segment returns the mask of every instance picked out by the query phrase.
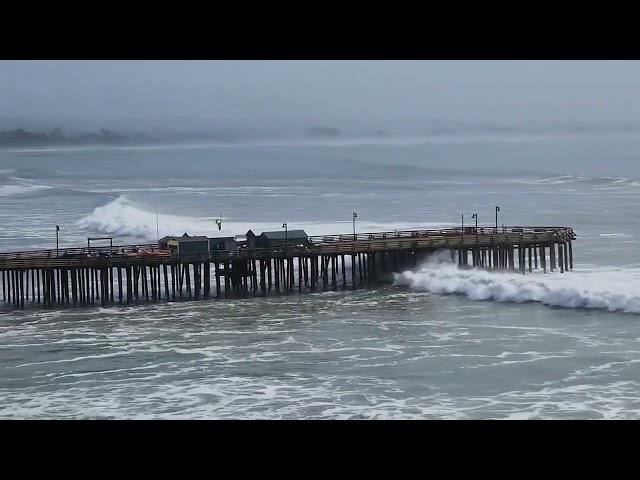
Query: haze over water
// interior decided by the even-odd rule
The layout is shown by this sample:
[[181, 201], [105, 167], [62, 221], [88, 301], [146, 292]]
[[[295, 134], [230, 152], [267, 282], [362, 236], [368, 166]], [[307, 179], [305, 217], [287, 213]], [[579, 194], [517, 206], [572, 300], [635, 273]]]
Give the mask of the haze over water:
[[[159, 234], [215, 234], [215, 218], [222, 214], [223, 228], [239, 234], [254, 231], [304, 228], [309, 234], [350, 233], [352, 211], [358, 211], [358, 232], [459, 225], [461, 212], [468, 223], [476, 212], [482, 225], [494, 225], [494, 206], [501, 206], [499, 224], [574, 227], [574, 272], [518, 274], [460, 270], [438, 256], [396, 277], [394, 284], [369, 289], [115, 307], [12, 310], [0, 305], [0, 418], [281, 418], [357, 419], [406, 418], [638, 418], [640, 414], [640, 197], [640, 134], [571, 133], [554, 125], [584, 120], [616, 133], [620, 122], [634, 123], [638, 62], [201, 62], [24, 62], [0, 62], [0, 128], [53, 128], [59, 118], [64, 131], [107, 127], [120, 131], [166, 127], [187, 131], [217, 125], [262, 132], [260, 139], [127, 146], [27, 147], [0, 149], [0, 251], [55, 247], [55, 225], [61, 225], [60, 248], [84, 245], [88, 236], [113, 236], [115, 243], [155, 242], [157, 205]], [[510, 125], [547, 125], [509, 133], [469, 133], [465, 122]], [[339, 126], [343, 135], [333, 139], [290, 135], [311, 126]], [[464, 125], [450, 135], [426, 135], [423, 126], [435, 117], [434, 124]], [[387, 129], [391, 134], [373, 138], [376, 129]], [[29, 118], [32, 124], [15, 124], [15, 118]]]

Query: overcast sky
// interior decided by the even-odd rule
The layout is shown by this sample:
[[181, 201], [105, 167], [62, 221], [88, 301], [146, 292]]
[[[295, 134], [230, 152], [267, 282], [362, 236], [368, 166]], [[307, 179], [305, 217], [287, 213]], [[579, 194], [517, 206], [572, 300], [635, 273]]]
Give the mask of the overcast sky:
[[11, 121], [36, 120], [62, 126], [143, 130], [178, 123], [182, 129], [203, 129], [222, 126], [264, 128], [269, 130], [305, 128], [314, 125], [330, 125], [349, 131], [388, 130], [392, 132], [419, 132], [435, 120], [467, 123], [536, 124], [575, 122], [599, 123], [640, 121], [640, 62], [634, 61], [146, 61], [0, 61], [0, 117]]

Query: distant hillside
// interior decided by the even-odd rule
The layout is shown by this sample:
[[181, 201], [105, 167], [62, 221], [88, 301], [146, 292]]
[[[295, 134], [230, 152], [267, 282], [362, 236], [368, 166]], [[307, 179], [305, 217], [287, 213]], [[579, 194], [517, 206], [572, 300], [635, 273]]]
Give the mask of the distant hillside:
[[33, 132], [19, 128], [14, 130], [0, 131], [0, 148], [59, 145], [127, 145], [154, 144], [170, 142], [219, 141], [238, 141], [244, 139], [240, 135], [225, 131], [220, 131], [197, 133], [157, 132], [152, 134], [141, 132], [136, 132], [129, 135], [102, 128], [95, 132], [80, 132], [73, 135], [64, 135], [59, 127], [49, 132]]
[[63, 143], [66, 139], [58, 127], [49, 133], [39, 133], [27, 131], [23, 129], [19, 128], [18, 129], [0, 132], [0, 146], [36, 145], [58, 144]]

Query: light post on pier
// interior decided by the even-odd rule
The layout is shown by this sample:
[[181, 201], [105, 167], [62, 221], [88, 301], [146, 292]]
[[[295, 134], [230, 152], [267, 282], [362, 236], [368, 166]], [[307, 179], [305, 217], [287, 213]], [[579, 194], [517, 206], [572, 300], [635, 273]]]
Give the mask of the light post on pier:
[[460, 221], [462, 222], [461, 233], [462, 243], [464, 240], [464, 215], [462, 212], [461, 216], [462, 220]]
[[59, 225], [56, 225], [56, 256], [59, 256], [59, 237], [58, 233], [60, 228]]
[[500, 207], [499, 206], [495, 206], [495, 223], [496, 233], [498, 233], [498, 212], [500, 211]]
[[285, 253], [287, 248], [288, 232], [288, 226], [286, 222], [284, 222], [281, 227], [285, 229]]
[[472, 218], [475, 218], [475, 231], [476, 237], [478, 234], [478, 214], [476, 213], [475, 212], [472, 216]]
[[353, 222], [353, 236], [354, 242], [356, 239], [356, 229], [355, 225], [357, 216], [357, 213], [355, 212], [353, 212], [353, 218], [352, 216]]

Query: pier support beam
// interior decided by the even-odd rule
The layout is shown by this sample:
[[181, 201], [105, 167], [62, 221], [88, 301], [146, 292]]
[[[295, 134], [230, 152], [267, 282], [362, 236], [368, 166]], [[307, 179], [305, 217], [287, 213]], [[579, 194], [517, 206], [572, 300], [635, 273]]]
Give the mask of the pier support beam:
[[572, 243], [570, 239], [568, 242], [569, 260], [569, 266], [572, 271], [573, 269], [573, 262], [572, 247]]

